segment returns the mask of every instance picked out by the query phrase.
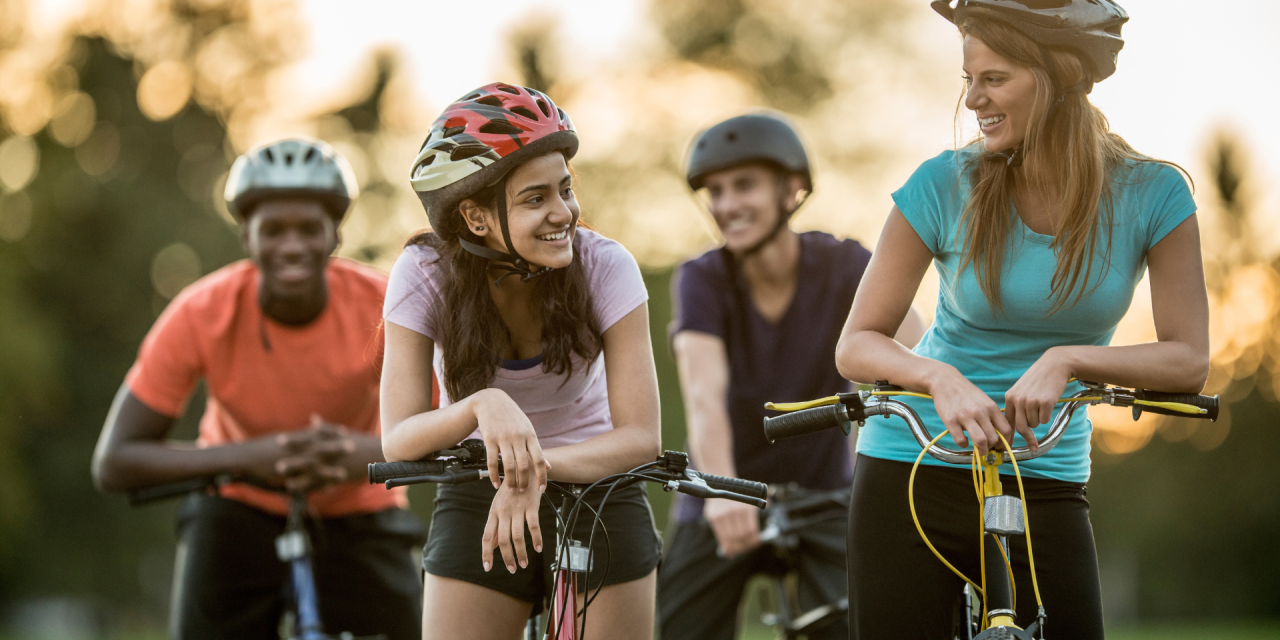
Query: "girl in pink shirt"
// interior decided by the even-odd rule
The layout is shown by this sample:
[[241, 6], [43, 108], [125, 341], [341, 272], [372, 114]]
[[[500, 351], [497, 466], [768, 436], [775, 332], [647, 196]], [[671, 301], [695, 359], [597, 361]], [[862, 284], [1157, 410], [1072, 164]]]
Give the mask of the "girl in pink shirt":
[[[658, 391], [649, 333], [645, 287], [635, 261], [619, 244], [581, 226], [568, 161], [577, 150], [578, 138], [569, 117], [542, 92], [500, 83], [484, 86], [449, 106], [435, 123], [414, 164], [410, 179], [424, 204], [433, 231], [413, 237], [393, 269], [384, 308], [386, 339], [381, 395], [384, 451], [388, 460], [414, 460], [470, 437], [484, 440], [490, 461], [492, 486], [483, 482], [439, 487], [430, 536], [425, 551], [424, 638], [512, 638], [532, 612], [539, 610], [551, 583], [555, 525], [546, 482], [588, 483], [653, 460], [660, 452]], [[604, 587], [592, 604], [587, 634], [615, 638], [651, 639], [659, 541], [642, 488], [635, 486], [611, 496], [600, 516], [609, 535], [608, 554], [601, 541], [587, 588]], [[441, 383], [440, 409], [431, 410], [432, 376]], [[591, 522], [582, 522], [576, 539], [587, 540]], [[507, 475], [499, 479], [495, 466], [500, 457]]]

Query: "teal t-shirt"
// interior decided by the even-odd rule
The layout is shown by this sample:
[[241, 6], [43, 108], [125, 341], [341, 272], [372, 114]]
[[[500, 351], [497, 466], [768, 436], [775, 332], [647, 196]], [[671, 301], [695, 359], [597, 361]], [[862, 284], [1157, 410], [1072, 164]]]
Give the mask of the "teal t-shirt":
[[[902, 188], [893, 194], [894, 203], [934, 256], [941, 283], [935, 322], [915, 348], [915, 353], [950, 364], [1003, 407], [1005, 393], [1048, 348], [1061, 345], [1107, 345], [1131, 303], [1135, 287], [1144, 275], [1148, 250], [1197, 210], [1183, 176], [1169, 165], [1145, 161], [1126, 162], [1113, 172], [1111, 184], [1113, 209], [1109, 266], [1103, 262], [1106, 229], [1101, 229], [1087, 294], [1075, 304], [1051, 315], [1050, 283], [1057, 263], [1050, 236], [1030, 231], [1015, 213], [1000, 284], [1004, 315], [990, 307], [970, 266], [957, 274], [963, 254], [962, 214], [970, 186], [965, 166], [979, 152], [973, 146], [943, 153], [921, 165]], [[1045, 456], [1019, 465], [1025, 475], [1074, 482], [1088, 481], [1091, 425], [1084, 408], [1077, 411], [1060, 443]], [[921, 450], [901, 419], [890, 417], [870, 418], [859, 436], [858, 451], [866, 456], [913, 463]], [[935, 436], [944, 428], [930, 400], [898, 398], [910, 404]], [[1065, 391], [1069, 395], [1083, 388], [1074, 382]], [[926, 455], [922, 464], [945, 465]], [[1048, 432], [1047, 423], [1035, 432], [1040, 439]], [[949, 435], [942, 444], [956, 448]], [[1015, 438], [1015, 447], [1025, 444], [1020, 436]]]

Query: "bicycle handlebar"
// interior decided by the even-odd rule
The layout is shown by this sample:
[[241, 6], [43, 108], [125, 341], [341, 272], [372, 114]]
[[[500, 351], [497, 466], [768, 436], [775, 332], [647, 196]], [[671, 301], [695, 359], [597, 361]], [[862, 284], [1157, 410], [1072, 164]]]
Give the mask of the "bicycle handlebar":
[[[725, 498], [764, 508], [768, 489], [766, 484], [741, 479], [700, 473], [688, 468], [687, 453], [666, 451], [657, 461], [631, 471], [646, 480], [665, 483], [667, 489], [702, 498]], [[383, 484], [388, 488], [425, 483], [460, 484], [488, 477], [486, 460], [468, 440], [458, 448], [432, 454], [433, 458], [441, 454], [451, 455], [459, 451], [469, 451], [465, 458], [435, 459], [412, 461], [371, 463], [367, 469], [370, 484]], [[620, 480], [628, 474], [620, 474]]]
[[[838, 426], [848, 435], [854, 422], [861, 426], [869, 415], [895, 415], [904, 419], [918, 444], [937, 460], [955, 464], [969, 464], [972, 458], [972, 450], [955, 450], [933, 443], [934, 438], [917, 414], [905, 403], [885, 397], [899, 393], [899, 389], [881, 385], [876, 390], [847, 393], [819, 401], [829, 403], [764, 419], [764, 433], [770, 444], [779, 438], [803, 435]], [[1178, 394], [1141, 390], [1131, 390], [1084, 382], [1086, 389], [1060, 401], [1066, 403], [1050, 423], [1048, 432], [1034, 452], [1027, 446], [1013, 448], [1008, 454], [1019, 461], [1034, 459], [1050, 451], [1060, 440], [1075, 411], [1081, 406], [1093, 404], [1107, 404], [1120, 407], [1132, 407], [1135, 421], [1143, 411], [1166, 415], [1217, 420], [1219, 409], [1219, 397], [1193, 394]]]

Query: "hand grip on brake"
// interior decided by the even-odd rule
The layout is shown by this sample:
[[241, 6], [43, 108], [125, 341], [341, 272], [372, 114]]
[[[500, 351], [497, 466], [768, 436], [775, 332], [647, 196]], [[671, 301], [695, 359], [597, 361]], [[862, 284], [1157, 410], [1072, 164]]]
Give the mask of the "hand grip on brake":
[[843, 404], [834, 404], [785, 414], [780, 416], [764, 418], [764, 433], [767, 440], [772, 443], [779, 439], [799, 436], [832, 428], [840, 428], [848, 435], [850, 427], [847, 409]]
[[753, 496], [743, 495], [733, 491], [720, 490], [712, 488], [708, 485], [694, 481], [686, 480], [677, 481], [677, 491], [696, 497], [705, 499], [714, 498], [723, 498], [751, 505], [763, 509], [767, 504], [764, 499]]
[[769, 488], [766, 484], [738, 478], [720, 476], [698, 472], [698, 476], [702, 478], [710, 488], [721, 491], [726, 491], [760, 499], [767, 498]]
[[1151, 402], [1176, 403], [1186, 404], [1204, 409], [1207, 413], [1191, 414], [1167, 408], [1142, 404], [1134, 404], [1135, 420], [1140, 412], [1147, 412], [1170, 416], [1207, 419], [1215, 422], [1219, 413], [1219, 396], [1208, 396], [1193, 394], [1180, 394], [1141, 390], [1135, 390], [1134, 395], [1135, 399]]

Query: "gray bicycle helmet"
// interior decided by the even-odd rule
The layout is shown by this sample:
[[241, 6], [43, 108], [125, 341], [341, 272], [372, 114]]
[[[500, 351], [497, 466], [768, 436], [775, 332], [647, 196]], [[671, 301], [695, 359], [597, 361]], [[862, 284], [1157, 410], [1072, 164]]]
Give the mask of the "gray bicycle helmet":
[[807, 190], [813, 192], [813, 183], [808, 156], [796, 130], [787, 117], [778, 112], [764, 111], [735, 117], [716, 124], [699, 135], [690, 149], [686, 177], [690, 188], [696, 191], [702, 187], [706, 176], [714, 172], [754, 162], [773, 163], [788, 172], [803, 174], [807, 182]]
[[359, 191], [353, 172], [347, 160], [325, 142], [303, 138], [287, 138], [254, 147], [236, 159], [229, 173], [224, 194], [228, 208], [239, 221], [244, 221], [256, 206], [264, 200], [272, 198], [305, 198], [319, 201], [334, 219], [341, 221]]
[[957, 26], [970, 17], [987, 18], [1000, 21], [1016, 29], [1042, 46], [1072, 50], [1081, 55], [1084, 61], [1092, 70], [1092, 82], [1100, 82], [1115, 73], [1119, 51], [1125, 46], [1120, 31], [1129, 18], [1125, 10], [1112, 0], [934, 0], [931, 4], [934, 10]]

